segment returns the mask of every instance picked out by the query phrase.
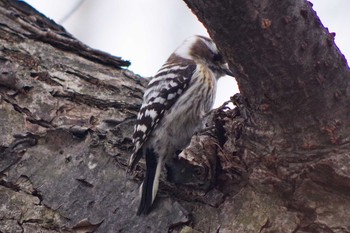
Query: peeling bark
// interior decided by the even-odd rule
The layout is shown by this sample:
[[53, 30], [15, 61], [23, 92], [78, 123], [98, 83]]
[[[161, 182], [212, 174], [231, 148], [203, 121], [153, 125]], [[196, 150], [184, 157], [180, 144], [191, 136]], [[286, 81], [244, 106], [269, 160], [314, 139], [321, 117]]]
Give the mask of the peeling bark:
[[[156, 201], [154, 211], [145, 218], [137, 218], [135, 213], [138, 202], [138, 186], [143, 167], [139, 166], [134, 177], [127, 177], [125, 173], [126, 165], [131, 149], [131, 138], [135, 116], [140, 106], [144, 88], [148, 82], [124, 68], [130, 63], [119, 58], [90, 48], [75, 39], [61, 27], [41, 15], [23, 2], [1, 0], [0, 5], [0, 125], [1, 133], [0, 142], [0, 232], [145, 232], [164, 232], [190, 222], [190, 214], [176, 198], [163, 197]], [[210, 195], [201, 201], [210, 203], [217, 199], [214, 192]], [[175, 185], [164, 186], [163, 192], [175, 190]], [[188, 196], [195, 200], [195, 195], [188, 192], [178, 196]]]

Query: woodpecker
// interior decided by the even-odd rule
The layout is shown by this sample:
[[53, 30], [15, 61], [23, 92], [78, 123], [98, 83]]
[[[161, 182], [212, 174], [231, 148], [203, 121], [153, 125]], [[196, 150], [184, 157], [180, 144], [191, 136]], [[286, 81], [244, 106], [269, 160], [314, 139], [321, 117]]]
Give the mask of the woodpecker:
[[146, 170], [144, 180], [140, 188], [141, 199], [137, 215], [148, 214], [157, 193], [160, 173], [164, 163], [171, 163], [171, 159], [176, 158], [178, 152], [185, 148], [189, 143], [193, 134], [203, 128], [203, 118], [211, 109], [213, 105], [215, 97], [217, 80], [222, 76], [227, 75], [233, 76], [214, 42], [209, 38], [202, 36], [193, 36], [184, 41], [171, 55], [166, 62], [157, 73], [150, 81], [143, 97], [143, 101], [136, 120], [133, 137], [134, 149], [129, 161], [129, 172], [133, 171], [140, 158], [144, 156], [146, 163]]

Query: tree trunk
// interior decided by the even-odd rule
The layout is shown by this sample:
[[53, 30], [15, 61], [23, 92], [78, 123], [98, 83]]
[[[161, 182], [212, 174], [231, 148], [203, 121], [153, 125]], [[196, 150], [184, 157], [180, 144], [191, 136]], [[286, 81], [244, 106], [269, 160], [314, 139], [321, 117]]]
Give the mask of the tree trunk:
[[[132, 147], [131, 138], [134, 119], [140, 105], [146, 81], [125, 69], [129, 63], [119, 58], [90, 48], [75, 39], [61, 27], [44, 17], [23, 2], [0, 0], [0, 131], [0, 222], [0, 232], [239, 232], [350, 232], [350, 195], [349, 114], [349, 70], [346, 61], [334, 44], [332, 36], [325, 30], [308, 3], [302, 0], [266, 1], [186, 1], [205, 26], [236, 72], [241, 94], [231, 99], [238, 107], [233, 110], [222, 108], [214, 112], [215, 134], [195, 136], [183, 155], [201, 156], [204, 176], [199, 177], [201, 189], [189, 185], [187, 180], [182, 180], [186, 185], [174, 185], [162, 179], [160, 190], [162, 195], [156, 199], [154, 209], [148, 216], [135, 216], [138, 200], [138, 184], [142, 175], [143, 166], [139, 166], [134, 177], [125, 176], [126, 163]], [[186, 164], [192, 173], [193, 166]]]
[[334, 44], [333, 37], [323, 26], [312, 8], [311, 3], [301, 0], [292, 0], [280, 1], [272, 0], [260, 1], [256, 0], [214, 1], [184, 0], [203, 23], [236, 72], [236, 78], [244, 101], [241, 105], [247, 113], [247, 119], [241, 130], [241, 137], [235, 142], [240, 154], [249, 169], [248, 186], [241, 190], [240, 197], [236, 196], [233, 203], [226, 212], [236, 211], [230, 223], [221, 224], [221, 230], [229, 232], [350, 232], [350, 160], [349, 147], [350, 123], [349, 119], [350, 109], [350, 72], [345, 58]]

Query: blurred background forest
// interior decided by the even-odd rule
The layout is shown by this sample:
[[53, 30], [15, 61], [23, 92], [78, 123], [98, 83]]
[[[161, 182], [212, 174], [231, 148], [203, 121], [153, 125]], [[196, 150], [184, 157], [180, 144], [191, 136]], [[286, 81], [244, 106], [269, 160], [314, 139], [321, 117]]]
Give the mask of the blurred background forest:
[[[25, 0], [39, 11], [55, 21], [65, 27], [67, 31], [83, 42], [92, 47], [109, 53], [116, 56], [120, 56], [124, 59], [131, 61], [130, 70], [144, 77], [148, 77], [154, 75], [174, 49], [186, 38], [196, 34], [207, 35], [206, 30], [203, 26], [191, 12], [182, 0], [104, 0], [100, 1], [92, 0]], [[312, 0], [313, 6], [325, 27], [328, 27], [329, 31], [336, 33], [335, 42], [346, 58], [350, 59], [350, 13], [350, 0]], [[228, 100], [233, 93], [239, 91], [235, 82], [231, 77], [225, 77], [220, 80], [215, 107]]]

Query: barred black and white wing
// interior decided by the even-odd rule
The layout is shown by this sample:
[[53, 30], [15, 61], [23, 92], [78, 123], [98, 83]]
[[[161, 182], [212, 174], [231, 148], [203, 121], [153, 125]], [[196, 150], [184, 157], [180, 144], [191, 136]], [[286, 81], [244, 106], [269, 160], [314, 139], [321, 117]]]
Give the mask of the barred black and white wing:
[[138, 114], [133, 136], [134, 149], [129, 161], [129, 171], [132, 171], [142, 156], [142, 148], [144, 144], [148, 139], [149, 136], [162, 119], [164, 115], [173, 105], [177, 100], [187, 89], [192, 76], [195, 72], [196, 68], [196, 64], [192, 61], [187, 59], [182, 63], [167, 63], [161, 68], [153, 79], [149, 83], [143, 98], [143, 102]]
[[148, 214], [156, 197], [159, 183], [159, 179], [162, 168], [165, 163], [169, 165], [176, 160], [170, 159], [176, 157], [176, 152], [183, 149], [190, 141], [191, 137], [202, 125], [202, 119], [209, 110], [212, 105], [214, 99], [217, 79], [226, 74], [230, 73], [227, 65], [222, 58], [214, 42], [208, 38], [201, 36], [194, 36], [186, 40], [177, 48], [164, 65], [150, 82], [143, 98], [143, 102], [137, 118], [133, 137], [134, 149], [129, 161], [129, 173], [133, 170], [142, 156], [145, 157], [146, 165], [146, 169], [143, 182], [140, 188], [140, 204], [136, 214]]

